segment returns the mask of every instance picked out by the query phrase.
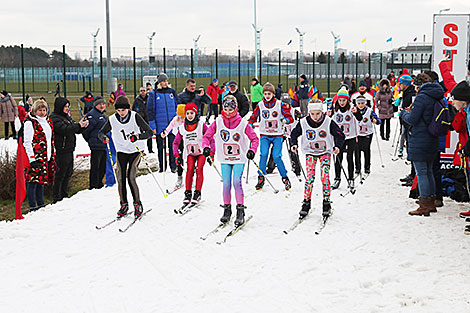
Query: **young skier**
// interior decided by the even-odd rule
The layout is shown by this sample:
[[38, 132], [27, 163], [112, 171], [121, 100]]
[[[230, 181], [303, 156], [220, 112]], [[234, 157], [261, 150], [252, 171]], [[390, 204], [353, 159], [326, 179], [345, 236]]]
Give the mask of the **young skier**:
[[[281, 101], [286, 104], [289, 109], [289, 111], [294, 120], [294, 122], [290, 124], [284, 126], [285, 131], [284, 135], [285, 139], [289, 140], [292, 130], [297, 126], [299, 121], [301, 117], [301, 112], [295, 109], [291, 104], [291, 100], [290, 96], [286, 93], [281, 93]], [[290, 157], [292, 169], [294, 173], [300, 181], [301, 169], [300, 162], [298, 153], [293, 152], [290, 148], [288, 152]]]
[[341, 181], [341, 169], [343, 157], [343, 153], [347, 152], [348, 172], [348, 188], [354, 189], [354, 156], [358, 161], [357, 154], [357, 136], [359, 132], [358, 127], [359, 123], [362, 119], [362, 115], [355, 106], [351, 106], [348, 91], [345, 89], [340, 89], [337, 94], [337, 99], [334, 105], [334, 112], [332, 118], [336, 122], [343, 132], [345, 136], [345, 143], [337, 156], [335, 164], [335, 180], [331, 188], [336, 190], [339, 186]]
[[128, 206], [126, 180], [127, 179], [132, 194], [134, 207], [134, 214], [137, 219], [142, 215], [143, 210], [138, 187], [136, 183], [136, 177], [137, 169], [141, 158], [139, 150], [143, 151], [145, 146], [145, 140], [153, 136], [153, 131], [141, 116], [135, 112], [130, 110], [130, 104], [128, 98], [124, 96], [119, 96], [115, 102], [116, 113], [111, 116], [98, 134], [98, 138], [108, 145], [109, 139], [106, 134], [111, 131], [111, 133], [117, 154], [116, 173], [121, 206], [118, 212], [118, 217], [126, 216], [129, 208]]
[[245, 223], [244, 214], [244, 194], [242, 186], [242, 176], [245, 164], [249, 158], [251, 161], [254, 157], [259, 144], [259, 140], [253, 129], [249, 126], [247, 121], [238, 114], [238, 105], [235, 96], [228, 95], [223, 99], [221, 115], [213, 122], [203, 137], [204, 156], [208, 157], [211, 153], [210, 142], [215, 137], [216, 156], [221, 166], [221, 170], [223, 181], [223, 190], [224, 212], [220, 222], [225, 223], [230, 221], [232, 212], [231, 207], [231, 191], [232, 179], [237, 205], [236, 207], [237, 211], [235, 225], [239, 226]]
[[364, 154], [364, 172], [366, 175], [370, 174], [371, 157], [371, 153], [370, 148], [374, 131], [374, 124], [379, 125], [381, 121], [376, 114], [370, 107], [366, 106], [367, 102], [366, 98], [362, 96], [358, 96], [356, 99], [356, 104], [359, 111], [362, 115], [362, 119], [359, 123], [358, 146], [358, 154], [357, 152], [358, 159], [356, 163], [360, 167], [356, 167], [356, 174], [361, 174], [361, 157], [362, 151]]
[[[173, 147], [176, 163], [180, 167], [182, 164], [184, 159], [187, 165], [186, 180], [186, 189], [185, 193], [184, 204], [195, 203], [199, 203], [201, 196], [201, 191], [204, 177], [203, 176], [203, 170], [206, 159], [202, 153], [202, 139], [208, 128], [207, 125], [200, 121], [198, 114], [198, 107], [193, 103], [188, 103], [185, 107], [185, 115], [186, 117], [183, 124], [178, 127], [178, 131], [175, 139], [173, 143]], [[192, 193], [192, 185], [195, 168], [196, 166], [196, 185], [194, 195]], [[183, 141], [182, 156], [178, 150], [178, 148], [181, 142]], [[211, 145], [213, 151], [214, 149], [214, 144], [212, 140]]]
[[[174, 129], [178, 129], [184, 122], [185, 118], [185, 104], [178, 104], [176, 112], [176, 116], [174, 117], [166, 128], [162, 130], [161, 137], [164, 138]], [[179, 189], [182, 185], [183, 181], [183, 169], [182, 164], [180, 165], [177, 164], [177, 182], [175, 186], [175, 189]], [[182, 148], [182, 142], [180, 142], [180, 145], [176, 148], [178, 149], [173, 149], [174, 154], [178, 152], [181, 154]], [[162, 164], [159, 166], [163, 166]]]
[[282, 160], [282, 156], [283, 136], [284, 132], [283, 125], [292, 123], [293, 121], [288, 104], [282, 102], [274, 97], [275, 89], [273, 85], [268, 82], [263, 87], [263, 98], [256, 106], [248, 122], [252, 125], [260, 118], [259, 128], [260, 134], [260, 161], [259, 165], [261, 172], [259, 172], [258, 182], [256, 186], [258, 190], [263, 188], [265, 182], [266, 166], [269, 153], [269, 149], [272, 144], [273, 147], [272, 152], [274, 161], [277, 166], [286, 190], [291, 189], [291, 184], [287, 176], [287, 171]]
[[308, 104], [308, 115], [300, 120], [300, 121], [291, 133], [291, 150], [296, 154], [298, 147], [298, 137], [301, 137], [301, 148], [306, 157], [306, 163], [307, 179], [305, 183], [304, 199], [300, 213], [300, 218], [304, 218], [308, 213], [311, 207], [311, 197], [313, 185], [315, 178], [315, 168], [318, 161], [320, 163], [321, 171], [321, 178], [323, 189], [323, 217], [329, 217], [331, 208], [330, 201], [331, 190], [329, 176], [331, 160], [331, 154], [333, 153], [337, 155], [344, 143], [345, 137], [338, 125], [328, 116], [323, 111], [323, 103], [313, 102]]

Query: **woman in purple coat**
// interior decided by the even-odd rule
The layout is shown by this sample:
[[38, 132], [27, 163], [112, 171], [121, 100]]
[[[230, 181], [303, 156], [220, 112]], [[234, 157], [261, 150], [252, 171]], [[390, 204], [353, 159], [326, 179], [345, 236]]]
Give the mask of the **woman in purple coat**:
[[386, 79], [382, 79], [379, 84], [380, 90], [376, 93], [375, 100], [376, 106], [377, 104], [379, 119], [383, 121], [380, 125], [380, 132], [382, 140], [388, 141], [390, 137], [390, 123], [391, 117], [392, 119], [394, 115], [393, 100], [393, 94], [390, 87], [390, 82]]

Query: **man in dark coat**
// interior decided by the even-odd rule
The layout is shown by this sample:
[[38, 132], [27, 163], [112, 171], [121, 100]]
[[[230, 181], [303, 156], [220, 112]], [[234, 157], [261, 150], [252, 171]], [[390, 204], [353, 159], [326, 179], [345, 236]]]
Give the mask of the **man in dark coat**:
[[84, 112], [82, 113], [86, 114], [93, 109], [95, 100], [91, 92], [90, 91], [86, 91], [85, 94], [85, 96], [81, 97], [80, 100], [84, 105]]
[[196, 97], [195, 89], [196, 91], [196, 84], [195, 80], [190, 78], [186, 82], [186, 84], [185, 88], [182, 92], [178, 94], [178, 98], [179, 100], [178, 104], [186, 104], [192, 102], [193, 104]]
[[[142, 87], [140, 87], [139, 92], [139, 94], [135, 99], [132, 106], [132, 110], [136, 112], [148, 123], [147, 112], [147, 100], [148, 96], [146, 88]], [[153, 153], [152, 137], [147, 140], [147, 145], [149, 153]]]
[[53, 194], [53, 203], [60, 201], [64, 198], [68, 197], [68, 186], [70, 178], [73, 172], [74, 159], [73, 154], [76, 144], [76, 134], [81, 133], [90, 123], [83, 118], [78, 123], [73, 120], [70, 115], [70, 103], [66, 98], [60, 97], [56, 97], [54, 104], [54, 111], [51, 115], [50, 118], [53, 124], [53, 130], [55, 138], [56, 158], [56, 162], [57, 170], [54, 177]]
[[99, 189], [103, 187], [103, 178], [106, 172], [106, 164], [107, 156], [106, 145], [102, 141], [98, 139], [98, 134], [101, 129], [106, 123], [108, 119], [105, 114], [106, 102], [101, 96], [97, 96], [94, 103], [94, 108], [86, 115], [86, 119], [89, 123], [89, 126], [83, 131], [82, 135], [87, 142], [91, 151], [90, 162], [89, 185], [89, 189]]
[[276, 89], [275, 90], [275, 98], [279, 100], [281, 99], [281, 96], [283, 92], [282, 86], [283, 87], [282, 83], [279, 83]]
[[298, 91], [296, 91], [297, 96], [299, 100], [300, 109], [303, 117], [307, 116], [308, 112], [307, 107], [309, 100], [309, 82], [305, 74], [301, 74], [303, 75], [300, 75], [300, 85]]
[[243, 93], [238, 90], [238, 86], [236, 81], [232, 80], [233, 81], [230, 81], [228, 85], [229, 87], [229, 91], [227, 95], [232, 95], [237, 99], [238, 107], [238, 111], [240, 115], [240, 116], [244, 117], [249, 111], [250, 104], [248, 99]]

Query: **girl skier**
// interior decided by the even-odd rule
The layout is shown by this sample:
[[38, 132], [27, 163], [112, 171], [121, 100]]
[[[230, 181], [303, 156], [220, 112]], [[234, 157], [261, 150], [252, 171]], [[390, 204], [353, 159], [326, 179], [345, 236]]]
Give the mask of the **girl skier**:
[[119, 96], [115, 102], [116, 113], [110, 117], [98, 134], [98, 138], [108, 145], [109, 139], [106, 134], [111, 133], [117, 154], [116, 173], [121, 206], [118, 212], [118, 218], [127, 215], [128, 209], [126, 178], [132, 193], [134, 208], [134, 214], [136, 218], [142, 215], [143, 210], [138, 187], [136, 183], [136, 175], [141, 156], [139, 150], [143, 152], [145, 145], [145, 140], [153, 136], [153, 131], [141, 116], [135, 112], [130, 110], [130, 104], [128, 98], [124, 96]]
[[323, 189], [323, 217], [329, 217], [331, 208], [330, 201], [331, 190], [330, 185], [329, 175], [331, 160], [331, 154], [333, 153], [337, 155], [344, 143], [345, 137], [342, 131], [336, 123], [328, 116], [323, 111], [323, 103], [313, 102], [308, 104], [308, 115], [300, 120], [300, 121], [291, 133], [291, 150], [296, 154], [298, 147], [298, 137], [301, 137], [301, 147], [302, 151], [306, 156], [306, 163], [307, 179], [305, 183], [304, 199], [300, 213], [300, 218], [304, 218], [308, 213], [311, 207], [311, 197], [313, 185], [315, 178], [315, 168], [318, 161], [320, 163], [321, 171], [321, 178]]
[[269, 149], [272, 144], [272, 152], [274, 161], [277, 166], [286, 190], [291, 189], [291, 184], [287, 176], [287, 171], [282, 160], [282, 148], [283, 144], [284, 124], [289, 124], [293, 122], [288, 105], [274, 98], [275, 89], [273, 85], [268, 82], [263, 87], [263, 100], [258, 103], [251, 116], [249, 122], [252, 126], [260, 118], [259, 128], [260, 132], [260, 161], [259, 165], [261, 172], [259, 172], [258, 182], [256, 186], [258, 190], [263, 188], [265, 180], [267, 159], [269, 155]]
[[237, 211], [235, 225], [239, 226], [245, 223], [244, 214], [244, 195], [242, 185], [242, 176], [245, 164], [249, 158], [251, 161], [254, 157], [259, 144], [259, 140], [253, 129], [249, 126], [247, 121], [238, 114], [238, 105], [235, 96], [228, 95], [223, 99], [222, 106], [223, 107], [221, 115], [213, 122], [203, 137], [204, 156], [208, 157], [211, 153], [210, 142], [215, 137], [216, 156], [221, 165], [221, 170], [223, 181], [223, 190], [224, 212], [220, 222], [225, 223], [230, 221], [232, 212], [231, 207], [231, 185], [233, 180], [237, 205], [236, 207]]
[[[185, 115], [185, 104], [178, 104], [176, 112], [176, 116], [174, 117], [166, 128], [161, 131], [163, 132], [159, 135], [164, 139], [173, 129], [178, 129], [178, 127], [184, 123]], [[177, 182], [175, 186], [175, 189], [179, 189], [182, 185], [183, 181], [183, 175], [182, 177], [183, 171], [182, 164], [180, 165], [177, 164]], [[179, 152], [181, 155], [182, 147], [182, 141], [177, 148], [178, 149], [173, 149], [174, 154], [175, 152]], [[160, 166], [163, 167], [163, 165]]]
[[348, 90], [344, 89], [340, 89], [337, 94], [337, 99], [334, 105], [334, 112], [332, 118], [336, 122], [343, 132], [345, 136], [345, 142], [338, 155], [337, 156], [335, 164], [335, 180], [331, 188], [336, 190], [339, 186], [341, 181], [341, 169], [343, 157], [343, 153], [347, 152], [348, 172], [348, 188], [354, 189], [354, 156], [358, 161], [357, 152], [357, 146], [358, 124], [362, 119], [362, 115], [355, 106], [351, 106]]
[[364, 172], [366, 175], [370, 174], [371, 157], [371, 153], [370, 148], [374, 131], [374, 124], [380, 125], [381, 121], [375, 113], [370, 107], [366, 106], [367, 102], [366, 98], [362, 96], [358, 96], [356, 99], [356, 104], [359, 111], [362, 115], [362, 119], [359, 123], [358, 146], [358, 154], [357, 152], [358, 159], [356, 163], [359, 167], [356, 167], [356, 173], [361, 173], [361, 152], [364, 152]]
[[[200, 202], [203, 180], [203, 170], [206, 159], [202, 153], [202, 139], [208, 128], [208, 126], [200, 121], [198, 114], [198, 107], [193, 103], [188, 103], [185, 107], [185, 115], [186, 117], [183, 124], [179, 126], [173, 145], [173, 149], [176, 162], [178, 166], [182, 165], [184, 158], [187, 164], [186, 181], [186, 188], [184, 201], [185, 205], [191, 202], [196, 203]], [[192, 191], [192, 185], [195, 168], [196, 166], [196, 187], [193, 196]], [[183, 142], [182, 153], [182, 157], [178, 149], [181, 142]], [[211, 145], [214, 150], [214, 144], [212, 139]]]

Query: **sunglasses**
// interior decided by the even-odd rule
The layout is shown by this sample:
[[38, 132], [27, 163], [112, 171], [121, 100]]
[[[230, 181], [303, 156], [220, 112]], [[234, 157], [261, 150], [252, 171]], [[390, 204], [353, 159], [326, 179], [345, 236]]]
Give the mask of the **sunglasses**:
[[146, 90], [140, 90], [140, 92], [146, 92]]

